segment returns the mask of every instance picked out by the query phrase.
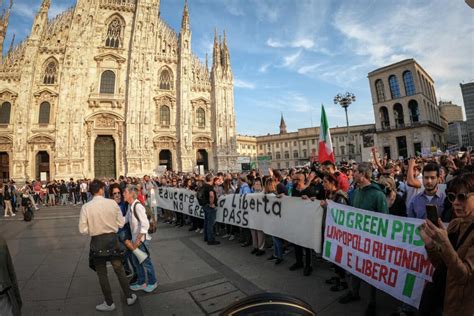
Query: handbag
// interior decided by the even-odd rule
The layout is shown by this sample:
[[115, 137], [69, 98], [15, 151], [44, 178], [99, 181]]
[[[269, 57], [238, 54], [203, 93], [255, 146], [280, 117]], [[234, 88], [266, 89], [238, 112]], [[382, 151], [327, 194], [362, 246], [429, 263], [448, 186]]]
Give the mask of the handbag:
[[109, 233], [105, 234], [99, 235], [91, 237], [90, 248], [90, 257], [94, 258], [102, 258], [109, 259], [115, 257], [123, 257], [126, 252], [126, 248], [119, 240], [117, 233]]
[[[446, 286], [447, 272], [448, 270], [443, 261], [435, 270], [432, 277], [432, 282], [428, 283], [424, 288], [420, 302], [419, 310], [422, 315], [437, 316], [441, 316], [443, 311]], [[456, 252], [467, 238], [474, 228], [474, 224], [471, 224], [458, 242], [457, 242], [459, 235], [459, 231], [448, 235], [451, 244]]]

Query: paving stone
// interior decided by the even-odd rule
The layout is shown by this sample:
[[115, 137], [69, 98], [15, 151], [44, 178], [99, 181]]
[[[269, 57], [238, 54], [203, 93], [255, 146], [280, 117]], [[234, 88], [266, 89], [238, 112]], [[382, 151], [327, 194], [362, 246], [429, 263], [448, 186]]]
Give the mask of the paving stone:
[[205, 301], [200, 302], [200, 304], [204, 310], [208, 313], [213, 313], [225, 308], [226, 307], [231, 304], [245, 297], [246, 297], [246, 295], [240, 291], [235, 291], [224, 295], [212, 298]]
[[197, 290], [191, 293], [194, 298], [199, 302], [218, 296], [232, 292], [237, 290], [237, 288], [230, 283], [228, 282], [224, 282], [226, 283], [223, 283]]
[[144, 315], [155, 315], [166, 316], [170, 315], [177, 316], [191, 316], [205, 315], [203, 312], [186, 291], [182, 290], [170, 291], [172, 292], [161, 293], [157, 295], [149, 295], [139, 298]]

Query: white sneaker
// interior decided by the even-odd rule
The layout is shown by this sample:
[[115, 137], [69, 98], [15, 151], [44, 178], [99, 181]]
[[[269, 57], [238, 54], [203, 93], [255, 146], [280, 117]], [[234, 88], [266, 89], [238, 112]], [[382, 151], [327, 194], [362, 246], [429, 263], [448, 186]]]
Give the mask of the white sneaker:
[[200, 231], [200, 229], [198, 228], [194, 231], [197, 233], [201, 232]]
[[224, 234], [226, 235], [222, 236], [222, 238], [228, 238], [231, 236], [228, 234]]
[[134, 304], [135, 303], [137, 299], [137, 295], [133, 293], [131, 294], [131, 298], [127, 298], [127, 305], [129, 305], [129, 306]]
[[10, 216], [16, 216], [16, 214], [14, 213]]
[[204, 230], [202, 229], [200, 229], [199, 233], [202, 234]]
[[101, 304], [96, 306], [96, 310], [98, 311], [105, 312], [110, 312], [115, 310], [116, 308], [114, 303], [113, 303], [109, 306], [105, 301]]
[[235, 236], [234, 235], [230, 235], [229, 240], [230, 241], [231, 241], [235, 239]]

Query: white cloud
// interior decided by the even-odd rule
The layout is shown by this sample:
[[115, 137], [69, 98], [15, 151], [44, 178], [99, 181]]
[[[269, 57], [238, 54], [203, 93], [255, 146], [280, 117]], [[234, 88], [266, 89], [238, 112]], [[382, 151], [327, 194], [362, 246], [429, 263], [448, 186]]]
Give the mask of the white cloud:
[[304, 75], [313, 73], [322, 66], [322, 63], [317, 63], [315, 64], [308, 65], [302, 66], [296, 71], [300, 74], [302, 74]]
[[276, 40], [272, 38], [268, 38], [266, 42], [266, 45], [273, 48], [289, 48], [287, 47], [296, 48], [300, 48], [309, 49], [314, 48], [315, 44], [313, 40], [309, 38], [301, 38], [291, 41], [287, 42]]
[[[443, 94], [443, 98], [452, 100], [462, 105], [459, 81], [472, 79], [474, 67], [472, 35], [474, 31], [474, 23], [465, 23], [472, 20], [472, 11], [461, 1], [441, 1], [415, 2], [407, 0], [403, 0], [376, 7], [370, 16], [365, 13], [366, 7], [358, 3], [345, 2], [334, 15], [334, 25], [349, 41], [346, 49], [365, 59], [367, 64], [373, 67], [369, 70], [408, 58], [415, 58], [434, 80], [438, 94]], [[433, 16], [443, 16], [443, 19], [434, 19]]]
[[234, 86], [238, 88], [247, 89], [255, 89], [255, 84], [250, 82], [239, 79], [234, 79]]
[[273, 38], [268, 38], [270, 39], [267, 39], [266, 44], [270, 47], [277, 48], [281, 48], [286, 46], [286, 45], [278, 41], [271, 39]]
[[272, 65], [267, 63], [262, 65], [261, 65], [258, 70], [261, 73], [266, 73], [268, 69], [268, 68]]
[[238, 16], [243, 16], [245, 15], [245, 11], [244, 13], [242, 2], [238, 0], [226, 0], [224, 1], [223, 1], [225, 8], [231, 15]]
[[290, 67], [295, 65], [300, 57], [302, 52], [301, 50], [300, 50], [296, 52], [296, 53], [285, 56], [284, 55], [283, 62], [283, 67]]
[[31, 5], [32, 4], [28, 4], [19, 2], [20, 3], [14, 3], [12, 10], [13, 13], [23, 17], [25, 17], [29, 19], [33, 19], [36, 15], [37, 8], [33, 9]]

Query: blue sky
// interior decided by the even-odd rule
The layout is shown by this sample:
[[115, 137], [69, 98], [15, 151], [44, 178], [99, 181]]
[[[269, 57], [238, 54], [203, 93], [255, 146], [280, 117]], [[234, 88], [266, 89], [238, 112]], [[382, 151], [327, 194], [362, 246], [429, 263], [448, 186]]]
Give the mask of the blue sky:
[[[203, 61], [206, 53], [212, 56], [212, 44], [215, 27], [220, 32], [226, 29], [235, 81], [235, 109], [237, 116], [237, 129], [240, 134], [259, 135], [278, 132], [280, 113], [283, 112], [289, 132], [299, 128], [319, 125], [321, 103], [325, 105], [330, 126], [345, 126], [344, 111], [332, 102], [334, 95], [340, 92], [351, 91], [357, 96], [357, 101], [349, 107], [350, 124], [374, 123], [374, 119], [367, 76], [368, 72], [382, 66], [408, 58], [415, 58], [428, 72], [434, 80], [438, 100], [450, 100], [462, 106], [462, 99], [459, 83], [474, 80], [474, 11], [461, 0], [399, 0], [395, 1], [365, 0], [347, 1], [309, 0], [189, 0], [190, 19], [193, 35], [192, 44], [193, 50]], [[12, 34], [16, 32], [16, 42], [25, 37], [30, 31], [35, 12], [39, 8], [40, 0], [15, 0], [6, 42], [9, 46]], [[161, 0], [161, 17], [175, 29], [179, 30], [184, 0]], [[74, 5], [76, 0], [52, 0], [51, 17]]]

